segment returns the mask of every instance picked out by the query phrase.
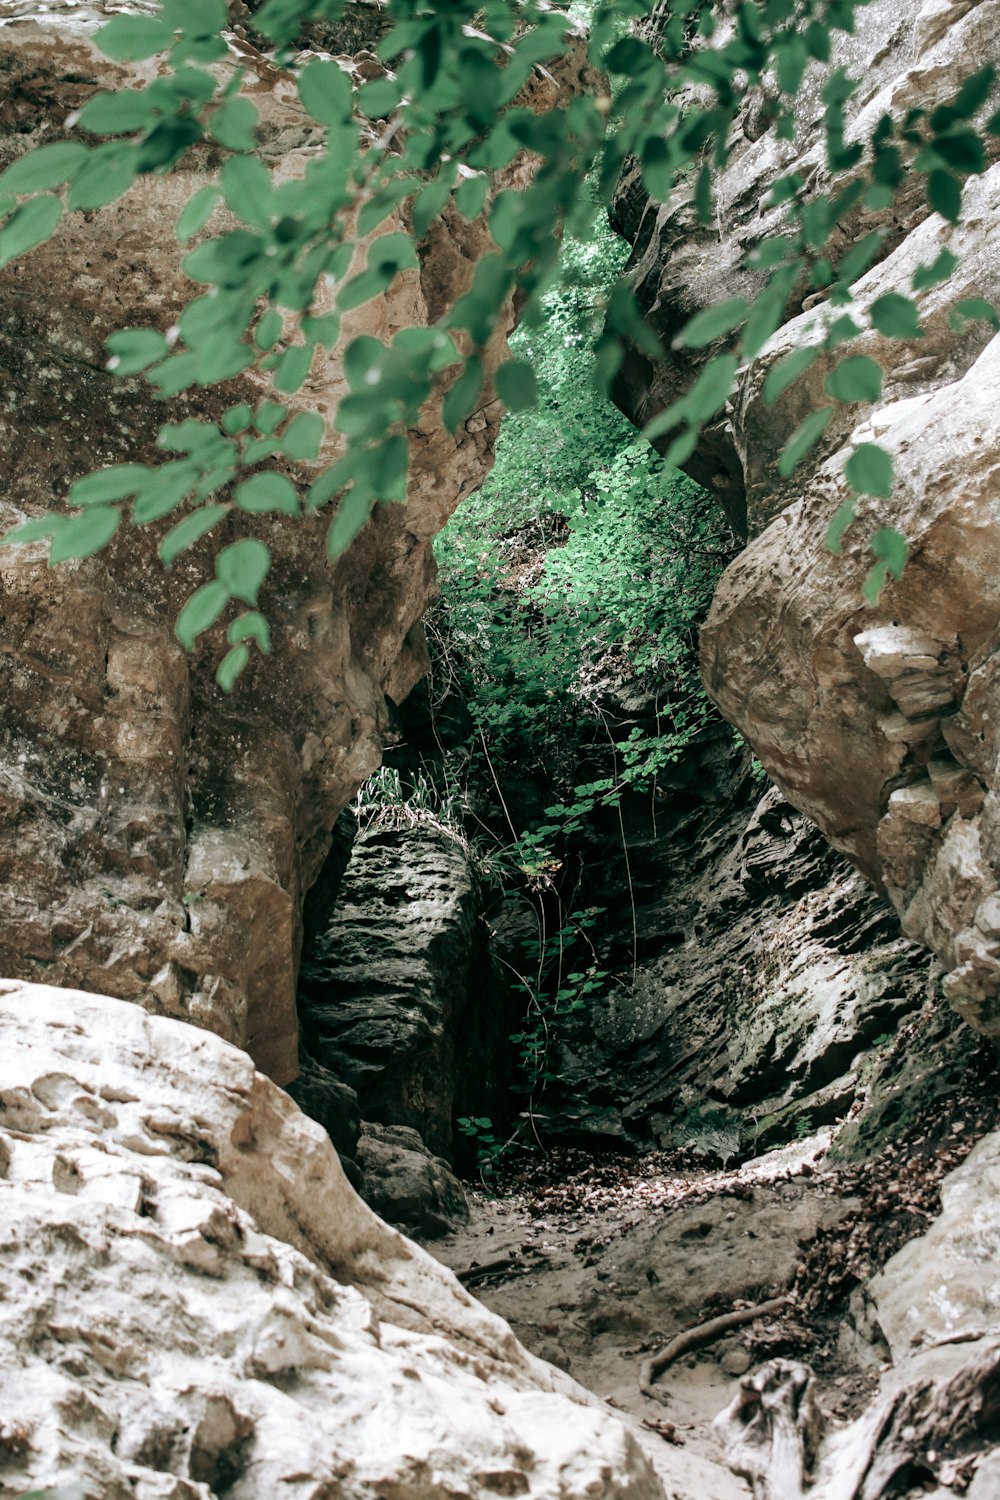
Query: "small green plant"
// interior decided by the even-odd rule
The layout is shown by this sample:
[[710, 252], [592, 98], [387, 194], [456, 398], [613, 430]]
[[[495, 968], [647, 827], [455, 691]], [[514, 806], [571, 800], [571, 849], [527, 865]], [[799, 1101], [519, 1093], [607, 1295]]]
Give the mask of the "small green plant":
[[404, 829], [423, 825], [432, 828], [463, 845], [471, 854], [472, 850], [463, 827], [464, 808], [461, 790], [455, 785], [442, 786], [426, 772], [417, 769], [404, 778], [396, 767], [382, 766], [359, 787], [354, 806], [359, 834], [375, 830]]
[[488, 1117], [461, 1117], [456, 1122], [459, 1132], [466, 1138], [474, 1142], [476, 1147], [476, 1163], [477, 1169], [484, 1180], [494, 1173], [498, 1159], [505, 1149], [505, 1144], [495, 1133], [492, 1119]]
[[795, 1135], [798, 1140], [804, 1140], [814, 1133], [814, 1123], [812, 1118], [809, 1114], [805, 1114], [797, 1118], [795, 1125]]
[[743, 1133], [743, 1120], [725, 1110], [702, 1105], [692, 1105], [680, 1110], [674, 1132], [676, 1146], [693, 1148], [697, 1152], [717, 1157], [724, 1167], [740, 1151]]

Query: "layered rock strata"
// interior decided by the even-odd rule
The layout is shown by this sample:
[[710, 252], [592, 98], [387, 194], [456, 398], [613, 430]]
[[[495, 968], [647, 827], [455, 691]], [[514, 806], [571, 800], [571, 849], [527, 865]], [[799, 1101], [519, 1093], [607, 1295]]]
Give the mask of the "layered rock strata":
[[[822, 381], [843, 351], [822, 358], [771, 407], [762, 399], [765, 374], [789, 350], [820, 340], [834, 315], [819, 293], [798, 293], [772, 343], [743, 372], [725, 415], [707, 433], [690, 466], [752, 539], [724, 576], [702, 636], [705, 681], [726, 716], [741, 729], [782, 791], [897, 906], [906, 934], [930, 946], [948, 969], [945, 990], [962, 1015], [989, 1036], [1000, 1037], [1000, 938], [996, 788], [1000, 532], [996, 501], [1000, 456], [1000, 344], [985, 321], [954, 329], [948, 313], [959, 298], [1000, 296], [996, 233], [1000, 217], [1000, 166], [966, 185], [962, 224], [953, 230], [927, 208], [920, 174], [911, 173], [889, 225], [857, 209], [838, 226], [830, 254], [834, 263], [871, 228], [883, 233], [881, 256], [855, 287], [858, 323], [878, 295], [910, 292], [912, 273], [948, 245], [962, 257], [954, 278], [920, 294], [921, 337], [890, 340], [869, 327], [848, 349], [877, 358], [886, 375], [879, 405], [838, 407], [819, 448], [785, 481], [775, 471], [777, 452], [800, 420], [822, 402]], [[647, 317], [668, 344], [689, 315], [729, 296], [754, 294], [759, 284], [742, 266], [745, 248], [780, 225], [767, 193], [777, 177], [797, 169], [809, 184], [826, 185], [818, 70], [802, 90], [799, 139], [784, 142], [759, 122], [750, 98], [719, 186], [717, 225], [700, 226], [684, 193], [664, 208], [646, 202], [635, 179], [623, 184], [619, 221], [634, 243], [633, 274]], [[848, 138], [864, 139], [884, 111], [930, 110], [951, 99], [978, 59], [995, 56], [1000, 45], [1000, 5], [894, 5], [878, 0], [858, 11], [856, 35], [835, 37], [834, 60], [863, 81], [848, 107]], [[848, 493], [841, 473], [853, 443], [876, 440], [895, 458], [896, 480], [891, 502], [865, 501], [838, 557], [823, 547], [829, 522]], [[645, 420], [688, 389], [711, 350], [678, 354], [654, 365], [635, 353], [625, 366], [617, 397], [635, 420]], [[863, 601], [862, 584], [873, 561], [867, 539], [885, 523], [906, 534], [911, 555], [901, 580], [890, 579], [874, 606]]]
[[621, 951], [634, 946], [634, 970], [624, 968], [585, 1011], [558, 1019], [552, 1078], [538, 1102], [538, 1128], [556, 1139], [643, 1148], [692, 1144], [723, 1161], [841, 1119], [864, 1098], [866, 1053], [935, 993], [938, 974], [922, 949], [902, 936], [894, 911], [774, 787], [760, 794], [747, 770], [745, 754], [720, 725], [671, 769], [674, 785], [665, 807], [628, 807], [628, 849], [607, 844], [602, 881], [589, 887], [588, 897], [609, 907], [601, 923]]
[[0, 1489], [10, 1494], [65, 1486], [107, 1500], [258, 1500], [262, 1497], [424, 1500], [485, 1500], [500, 1493], [549, 1500], [662, 1500], [663, 1491], [629, 1431], [571, 1380], [535, 1358], [439, 1264], [377, 1219], [348, 1186], [328, 1138], [237, 1050], [217, 1037], [105, 997], [4, 981], [0, 998]]

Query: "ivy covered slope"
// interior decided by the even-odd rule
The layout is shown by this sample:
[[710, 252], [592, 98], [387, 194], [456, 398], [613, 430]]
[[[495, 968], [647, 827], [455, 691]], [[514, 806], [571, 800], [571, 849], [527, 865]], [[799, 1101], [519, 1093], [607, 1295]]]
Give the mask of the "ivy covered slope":
[[[664, 462], [593, 386], [593, 349], [602, 331], [607, 299], [626, 252], [606, 225], [597, 224], [587, 240], [571, 239], [565, 247], [562, 280], [542, 299], [539, 320], [517, 330], [511, 346], [536, 371], [538, 404], [507, 415], [491, 476], [454, 516], [436, 542], [442, 599], [430, 617], [437, 689], [458, 688], [483, 748], [502, 778], [529, 776], [554, 809], [552, 817], [517, 826], [523, 856], [553, 854], [559, 837], [599, 804], [611, 806], [628, 787], [651, 791], [659, 768], [669, 764], [695, 738], [712, 712], [698, 676], [697, 630], [734, 540], [725, 519], [700, 487]], [[588, 764], [602, 773], [580, 779]]]
[[[995, 137], [976, 128], [992, 107], [989, 70], [970, 86], [968, 63], [1000, 57], [1000, 7], [904, 8], [877, 0], [857, 13], [855, 34], [836, 37], [832, 61], [851, 82], [841, 108], [847, 142], [862, 142], [888, 111], [907, 111], [915, 132], [945, 132], [934, 153], [924, 147], [916, 165], [953, 175], [952, 198], [925, 193], [918, 171], [904, 178], [891, 216], [858, 203], [840, 215], [810, 278], [795, 286], [778, 333], [741, 371], [727, 413], [707, 429], [689, 465], [749, 529], [752, 541], [722, 580], [703, 638], [706, 679], [725, 716], [739, 725], [782, 790], [895, 902], [907, 934], [931, 946], [950, 971], [945, 990], [964, 1016], [990, 1035], [1000, 1034], [1000, 924], [996, 861], [996, 645], [1000, 616], [997, 464], [1000, 451], [1000, 341], [993, 304], [1000, 293], [1000, 168]], [[680, 196], [667, 214], [643, 196], [636, 174], [622, 183], [618, 213], [635, 246], [630, 273], [652, 329], [666, 346], [688, 320], [752, 290], [743, 248], [780, 181], [796, 180], [812, 195], [827, 185], [820, 70], [807, 73], [802, 94], [817, 101], [814, 123], [789, 142], [774, 123], [775, 96], [765, 88], [750, 95], [718, 187], [718, 222], [700, 226], [691, 203]], [[637, 347], [625, 362], [616, 393], [639, 421], [685, 397], [709, 353], [679, 349], [653, 362]], [[877, 444], [894, 461], [895, 484], [858, 505], [858, 519], [830, 552], [823, 538], [845, 520], [845, 465], [863, 444]], [[900, 578], [888, 576], [881, 593], [861, 594], [887, 521], [908, 538], [910, 556]], [[779, 458], [788, 433], [818, 412], [826, 428], [793, 474]], [[843, 283], [863, 260], [871, 266], [853, 285], [854, 305], [844, 306]], [[847, 406], [830, 401], [830, 392], [850, 374], [856, 381]]]
[[[213, 126], [228, 148], [205, 138], [169, 174], [142, 172], [124, 196], [97, 212], [96, 203], [123, 183], [100, 178], [113, 156], [91, 158], [53, 238], [0, 271], [0, 363], [9, 374], [0, 438], [6, 466], [0, 529], [51, 512], [99, 524], [113, 484], [134, 486], [133, 527], [90, 557], [49, 568], [45, 541], [0, 550], [3, 799], [0, 804], [0, 972], [117, 995], [206, 1026], [245, 1046], [268, 1074], [285, 1081], [296, 1071], [294, 995], [302, 893], [316, 877], [334, 818], [378, 760], [391, 709], [426, 668], [419, 619], [432, 589], [431, 535], [490, 465], [500, 407], [486, 390], [474, 417], [451, 434], [434, 404], [411, 434], [408, 503], [380, 511], [345, 560], [328, 559], [323, 515], [288, 517], [282, 507], [318, 473], [317, 444], [357, 373], [343, 364], [344, 340], [420, 336], [467, 288], [490, 243], [483, 220], [451, 211], [384, 289], [344, 316], [345, 334], [331, 350], [322, 324], [302, 391], [252, 365], [276, 335], [272, 317], [219, 385], [196, 384], [174, 396], [128, 372], [145, 361], [137, 342], [113, 343], [121, 363], [108, 372], [105, 342], [124, 326], [143, 327], [161, 351], [177, 330], [207, 361], [229, 359], [205, 322], [227, 293], [206, 300], [174, 230], [229, 162], [291, 185], [316, 162], [324, 129], [306, 110], [290, 78], [259, 59], [244, 77], [245, 103]], [[92, 37], [107, 16], [83, 5], [56, 5], [0, 24], [4, 92], [0, 141], [5, 186], [20, 195], [94, 147], [74, 117], [136, 100], [127, 90], [169, 80], [166, 62], [119, 63], [97, 52]], [[173, 625], [186, 600], [207, 585], [210, 607], [233, 600], [193, 653], [176, 638]], [[365, 85], [377, 34], [333, 65], [346, 88]], [[230, 696], [213, 680], [221, 659], [243, 636], [252, 650]], [[224, 89], [248, 55], [231, 32], [224, 57], [197, 77]], [[482, 356], [488, 370], [503, 356], [510, 303]], [[524, 184], [527, 167], [520, 157], [495, 186]], [[558, 97], [558, 84], [537, 79], [539, 106]], [[233, 229], [228, 208], [218, 205], [209, 229]], [[232, 503], [236, 454], [250, 469]], [[362, 140], [383, 127], [358, 117]], [[219, 35], [214, 9], [195, 7]], [[101, 468], [96, 490], [83, 476]]]

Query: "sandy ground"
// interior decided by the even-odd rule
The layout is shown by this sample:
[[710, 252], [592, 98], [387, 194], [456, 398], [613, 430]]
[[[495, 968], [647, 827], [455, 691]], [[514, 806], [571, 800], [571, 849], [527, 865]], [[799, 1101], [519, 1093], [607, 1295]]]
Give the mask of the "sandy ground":
[[[812, 1331], [797, 1326], [795, 1318], [752, 1324], [676, 1361], [656, 1382], [663, 1401], [651, 1400], [638, 1389], [642, 1361], [682, 1329], [789, 1289], [800, 1271], [804, 1249], [855, 1211], [858, 1203], [816, 1168], [828, 1140], [823, 1135], [770, 1154], [732, 1172], [600, 1163], [545, 1183], [545, 1170], [496, 1196], [476, 1191], [469, 1225], [429, 1247], [488, 1306], [505, 1317], [528, 1348], [567, 1371], [628, 1418], [675, 1500], [736, 1500], [749, 1494], [749, 1487], [726, 1468], [711, 1422], [737, 1391], [739, 1375], [771, 1354], [797, 1352], [791, 1345], [812, 1341]], [[841, 1358], [829, 1366], [830, 1383], [844, 1379], [854, 1361]]]

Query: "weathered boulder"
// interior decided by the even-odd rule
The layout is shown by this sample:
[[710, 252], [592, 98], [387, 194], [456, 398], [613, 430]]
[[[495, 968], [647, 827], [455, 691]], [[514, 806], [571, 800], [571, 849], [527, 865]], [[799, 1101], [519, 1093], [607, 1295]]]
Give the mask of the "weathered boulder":
[[410, 1233], [423, 1242], [448, 1233], [468, 1217], [468, 1202], [464, 1189], [444, 1159], [432, 1155], [418, 1132], [405, 1126], [385, 1126], [364, 1122], [361, 1128], [357, 1157], [363, 1176], [361, 1190], [366, 1202], [387, 1222]]
[[567, 1377], [536, 1359], [439, 1264], [377, 1219], [351, 1191], [327, 1136], [238, 1050], [213, 1035], [106, 997], [4, 981], [0, 991], [0, 1480], [4, 1493], [75, 1483], [90, 1500], [258, 1500], [262, 1497], [425, 1500], [519, 1494], [545, 1500], [662, 1500], [663, 1492], [627, 1429]]
[[[849, 350], [878, 358], [886, 375], [879, 407], [840, 406], [815, 454], [784, 481], [774, 469], [778, 450], [807, 411], [821, 403], [821, 383], [840, 354], [823, 356], [770, 408], [763, 400], [763, 379], [778, 358], [805, 341], [817, 342], [836, 311], [805, 287], [790, 302], [784, 327], [743, 373], [724, 417], [712, 426], [690, 465], [752, 539], [724, 576], [702, 635], [704, 679], [726, 717], [740, 728], [781, 790], [897, 906], [906, 934], [930, 946], [949, 970], [945, 990], [962, 1015], [987, 1034], [1000, 1037], [1000, 930], [996, 854], [996, 645], [1000, 614], [1000, 528], [995, 501], [1000, 444], [1000, 344], [984, 321], [954, 330], [948, 310], [963, 295], [996, 299], [1000, 289], [996, 236], [1000, 215], [1000, 166], [967, 183], [963, 224], [953, 231], [926, 206], [919, 174], [911, 173], [889, 226], [867, 210], [854, 210], [839, 224], [830, 255], [835, 265], [853, 242], [873, 228], [886, 229], [879, 261], [855, 286], [860, 310], [888, 291], [909, 292], [915, 267], [933, 261], [946, 241], [962, 258], [956, 278], [920, 294], [922, 337], [889, 340], [869, 327]], [[719, 187], [717, 226], [698, 226], [686, 195], [662, 209], [644, 202], [633, 179], [624, 184], [620, 220], [635, 242], [634, 275], [648, 318], [668, 342], [689, 314], [731, 295], [752, 295], [759, 283], [741, 266], [745, 248], [780, 222], [766, 195], [775, 178], [794, 169], [825, 187], [822, 109], [810, 110], [819, 80], [815, 69], [806, 82], [795, 143], [752, 126], [749, 111]], [[855, 35], [836, 35], [833, 60], [863, 80], [848, 109], [848, 137], [862, 139], [885, 110], [930, 109], [952, 97], [977, 58], [995, 55], [1000, 41], [1000, 5], [904, 5], [878, 0], [858, 11]], [[891, 502], [865, 501], [838, 558], [823, 548], [827, 526], [848, 492], [841, 473], [852, 442], [878, 440], [894, 456], [897, 480]], [[706, 355], [682, 352], [654, 366], [635, 353], [626, 366], [617, 394], [628, 413], [645, 420], [689, 388]], [[909, 538], [911, 556], [901, 581], [890, 580], [876, 605], [865, 604], [860, 587], [873, 561], [867, 539], [881, 525], [892, 524]]]
[[[269, 1076], [287, 1082], [296, 1072], [295, 984], [303, 897], [322, 866], [334, 820], [377, 761], [391, 726], [391, 708], [423, 673], [427, 657], [418, 620], [436, 585], [430, 538], [489, 469], [501, 409], [487, 387], [482, 406], [453, 440], [432, 402], [411, 438], [412, 481], [406, 503], [379, 511], [343, 560], [327, 563], [320, 516], [278, 525], [259, 517], [230, 518], [165, 574], [154, 552], [167, 521], [120, 534], [102, 555], [49, 570], [40, 546], [0, 551], [0, 736], [0, 972], [108, 993], [196, 1022], [245, 1047]], [[53, 240], [0, 273], [0, 362], [6, 373], [0, 440], [5, 462], [0, 531], [64, 498], [70, 483], [93, 467], [124, 460], [157, 463], [156, 432], [164, 421], [217, 416], [225, 405], [263, 393], [248, 375], [217, 390], [157, 403], [140, 380], [116, 381], [105, 371], [104, 338], [122, 325], [171, 326], [195, 288], [184, 276], [173, 227], [182, 205], [217, 171], [219, 152], [203, 144], [166, 177], [143, 176], [121, 201], [98, 213], [67, 213]], [[19, 0], [0, 17], [0, 167], [31, 147], [65, 138], [68, 118], [96, 91], [150, 79], [159, 64], [121, 65], [100, 57], [90, 41], [106, 7], [66, 0], [42, 6]], [[213, 627], [189, 656], [173, 638], [172, 623], [184, 599], [211, 574], [211, 545], [235, 539], [241, 528], [268, 542], [274, 563], [260, 602], [273, 624], [274, 654], [254, 660], [229, 697], [213, 681], [226, 623]], [[468, 285], [477, 260], [491, 245], [485, 225], [450, 214], [427, 236], [418, 269], [401, 274], [387, 292], [345, 318], [344, 339], [364, 332], [381, 337], [435, 320]], [[260, 155], [278, 180], [299, 175], [318, 137], [289, 77], [251, 57], [247, 86], [260, 113]], [[301, 401], [329, 416], [345, 386], [339, 349], [315, 361]], [[487, 355], [490, 369], [502, 355], [514, 315], [509, 307]], [[247, 47], [234, 34], [227, 72], [248, 61]], [[500, 185], [514, 185], [531, 167], [520, 158]], [[548, 74], [532, 85], [554, 99], [560, 86]], [[310, 465], [287, 466], [296, 484], [309, 482]]]

